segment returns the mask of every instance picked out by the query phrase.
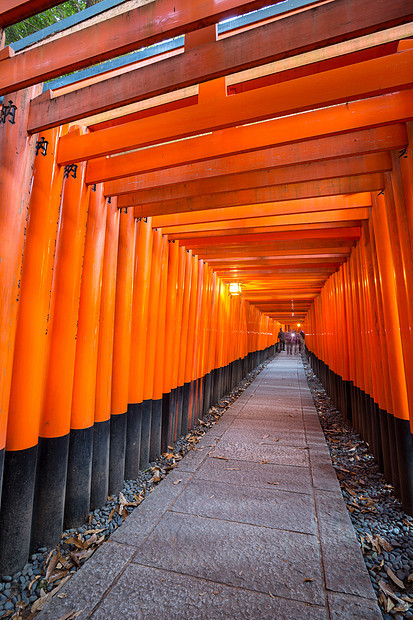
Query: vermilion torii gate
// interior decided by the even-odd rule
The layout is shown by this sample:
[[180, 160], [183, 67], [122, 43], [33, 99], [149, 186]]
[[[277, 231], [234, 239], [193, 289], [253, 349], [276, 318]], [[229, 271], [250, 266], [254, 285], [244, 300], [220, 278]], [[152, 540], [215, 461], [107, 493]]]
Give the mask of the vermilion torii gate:
[[[4, 465], [0, 519], [0, 572], [14, 572], [24, 564], [30, 549], [56, 544], [63, 527], [78, 525], [110, 495], [198, 420], [206, 409], [254, 366], [273, 353], [279, 326], [304, 324], [309, 358], [338, 406], [369, 443], [381, 468], [400, 496], [406, 512], [413, 513], [413, 381], [411, 365], [413, 350], [413, 191], [412, 146], [413, 94], [413, 2], [377, 0], [373, 15], [368, 0], [291, 1], [265, 8], [267, 1], [224, 0], [124, 2], [106, 0], [85, 14], [28, 44], [0, 49], [0, 93], [4, 99], [0, 120], [0, 236], [1, 327], [0, 452]], [[58, 3], [5, 0], [0, 11], [2, 27]], [[242, 296], [230, 295], [229, 283], [240, 283]], [[49, 88], [42, 82], [75, 72]], [[151, 44], [142, 60], [134, 52]], [[79, 70], [103, 62], [85, 74]]]

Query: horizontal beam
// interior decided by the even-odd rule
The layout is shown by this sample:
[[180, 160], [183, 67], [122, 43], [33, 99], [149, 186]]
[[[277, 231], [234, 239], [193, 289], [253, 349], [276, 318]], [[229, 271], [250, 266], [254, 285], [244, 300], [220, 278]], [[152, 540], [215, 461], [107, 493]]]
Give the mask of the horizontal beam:
[[60, 37], [41, 45], [41, 50], [37, 47], [22, 52], [0, 64], [0, 95], [15, 91], [114, 57], [129, 53], [139, 48], [151, 45], [160, 41], [215, 24], [220, 21], [265, 6], [265, 0], [224, 0], [217, 5], [216, 0], [183, 0], [178, 4], [172, 0], [157, 0], [141, 6]]
[[[308, 232], [312, 230], [321, 230], [337, 228], [344, 228], [361, 227], [362, 220], [348, 220], [346, 219], [342, 221], [330, 222], [294, 224], [279, 226], [256, 227], [252, 226], [247, 228], [233, 228], [231, 225], [231, 234], [242, 235], [258, 234], [263, 232], [270, 233], [294, 233], [297, 237], [303, 232]], [[168, 239], [182, 241], [183, 245], [187, 238], [200, 239], [206, 238], [212, 235], [216, 238], [228, 235], [228, 225], [227, 227], [217, 230], [212, 233], [208, 231], [198, 231], [195, 226], [193, 231], [174, 234], [168, 233]]]
[[[197, 231], [209, 234], [215, 234], [215, 231], [228, 231], [229, 225], [232, 231], [238, 233], [243, 229], [249, 229], [254, 227], [255, 231], [266, 230], [271, 226], [300, 225], [310, 225], [317, 223], [330, 224], [337, 221], [348, 221], [348, 218], [360, 220], [369, 219], [370, 209], [366, 207], [359, 207], [361, 208], [348, 209], [302, 212], [241, 219], [228, 221], [222, 220], [215, 221], [197, 225]], [[163, 232], [168, 235], [171, 239], [178, 238], [186, 233], [193, 234], [193, 225], [189, 224], [178, 227], [162, 227]], [[296, 209], [300, 209], [300, 201], [297, 201]]]
[[[369, 0], [337, 0], [242, 33], [188, 51], [180, 57], [172, 58], [162, 61], [154, 72], [151, 66], [86, 87], [80, 96], [75, 92], [46, 101], [33, 102], [29, 124], [31, 132], [76, 120], [187, 86], [192, 85], [313, 49], [373, 32], [411, 21], [413, 12], [406, 0], [396, 0], [390, 3], [386, 0], [377, 0], [373, 12]], [[78, 59], [76, 67], [85, 66], [84, 51]], [[31, 80], [37, 80], [36, 65], [32, 70]], [[61, 74], [57, 65], [54, 69], [54, 76]], [[313, 26], [308, 28], [308, 22]]]
[[165, 188], [146, 190], [130, 193], [127, 199], [138, 205], [148, 205], [152, 203], [163, 203], [208, 195], [239, 191], [255, 188], [265, 187], [319, 180], [324, 180], [336, 177], [343, 177], [388, 171], [392, 169], [392, 165], [390, 153], [382, 152], [312, 163], [298, 164], [291, 166], [242, 173], [237, 175], [231, 175], [184, 183], [179, 183]]
[[63, 3], [66, 0], [2, 0], [2, 5], [0, 9], [0, 28], [4, 28], [36, 14]]
[[228, 230], [228, 234], [217, 238], [213, 235], [201, 238], [187, 238], [180, 243], [188, 248], [194, 248], [213, 245], [221, 245], [230, 246], [234, 244], [254, 242], [279, 241], [310, 239], [318, 240], [319, 239], [358, 239], [361, 234], [361, 227], [355, 227], [353, 228], [329, 229], [324, 230], [302, 231], [298, 232], [272, 233], [265, 232], [254, 234], [245, 235], [231, 234], [233, 232]]
[[300, 200], [314, 197], [327, 196], [332, 196], [362, 192], [379, 191], [384, 187], [384, 177], [382, 172], [357, 176], [332, 178], [327, 180], [313, 181], [257, 188], [249, 190], [242, 190], [217, 194], [211, 194], [203, 196], [161, 203], [155, 203], [147, 205], [136, 205], [126, 196], [119, 196], [118, 201], [118, 208], [135, 206], [135, 217], [147, 217], [170, 213], [178, 213], [263, 203], [291, 200]]
[[[331, 197], [319, 197], [300, 201], [292, 200], [275, 203], [218, 209], [211, 209], [207, 211], [157, 216], [152, 219], [152, 228], [167, 228], [176, 227], [173, 232], [185, 231], [190, 232], [194, 230], [193, 224], [204, 224], [210, 222], [218, 222], [232, 220], [250, 219], [253, 223], [253, 218], [261, 218], [266, 216], [283, 215], [289, 215], [295, 213], [301, 213], [370, 207], [372, 203], [370, 193], [358, 193], [354, 195]], [[191, 225], [188, 229], [184, 229], [181, 227]], [[235, 226], [231, 222], [231, 227]]]
[[[309, 112], [245, 126], [225, 129], [206, 135], [191, 138], [184, 142], [178, 141], [107, 158], [100, 158], [87, 162], [86, 183], [92, 184], [171, 167], [203, 161], [213, 158], [230, 155], [283, 144], [289, 144], [378, 126], [403, 122], [413, 119], [413, 90], [407, 90], [393, 94], [389, 94]], [[58, 164], [66, 164], [71, 162], [61, 159]]]
[[221, 78], [199, 85], [198, 104], [191, 106], [81, 135], [68, 133], [60, 139], [58, 154], [59, 163], [88, 160], [168, 141], [281, 116], [338, 104], [411, 87], [413, 83], [413, 49], [402, 52], [310, 75], [233, 95], [227, 97], [225, 79]]
[[402, 124], [385, 126], [344, 134], [262, 149], [192, 164], [185, 165], [120, 179], [105, 183], [104, 191], [106, 196], [111, 196], [170, 186], [182, 183], [189, 183], [203, 179], [213, 179], [217, 181], [221, 176], [240, 174], [249, 171], [268, 170], [301, 163], [307, 163], [332, 159], [392, 150], [404, 147], [408, 144], [406, 126]]

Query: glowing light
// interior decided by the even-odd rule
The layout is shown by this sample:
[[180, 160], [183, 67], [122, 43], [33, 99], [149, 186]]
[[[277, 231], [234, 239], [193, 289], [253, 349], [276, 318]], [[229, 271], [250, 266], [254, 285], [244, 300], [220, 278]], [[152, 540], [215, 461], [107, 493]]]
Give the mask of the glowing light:
[[229, 286], [229, 291], [230, 295], [240, 295], [241, 293], [241, 285], [238, 283], [230, 283]]

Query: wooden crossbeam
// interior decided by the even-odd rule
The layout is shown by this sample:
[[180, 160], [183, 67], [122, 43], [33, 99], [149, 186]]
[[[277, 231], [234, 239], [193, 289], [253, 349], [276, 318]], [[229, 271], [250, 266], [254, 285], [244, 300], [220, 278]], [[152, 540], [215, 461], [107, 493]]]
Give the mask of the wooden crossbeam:
[[[398, 123], [413, 119], [413, 90], [380, 96], [287, 117], [270, 120], [266, 122], [220, 130], [207, 135], [191, 138], [186, 142], [178, 141], [112, 157], [98, 158], [88, 162], [85, 182], [92, 184], [130, 176], [135, 174], [203, 161], [213, 158], [270, 147], [277, 145], [294, 143], [331, 135], [336, 135], [351, 131], [358, 131], [381, 125]], [[59, 164], [71, 163], [63, 158], [59, 158]]]
[[0, 10], [0, 28], [4, 28], [36, 14], [63, 3], [66, 0], [2, 0], [2, 4]]
[[[170, 91], [256, 66], [332, 43], [346, 40], [396, 25], [409, 22], [413, 16], [413, 11], [409, 3], [404, 0], [377, 0], [374, 5], [375, 11], [371, 11], [370, 0], [337, 0], [219, 41], [204, 45], [198, 49], [191, 50], [180, 56], [162, 61], [155, 72], [150, 66], [85, 88], [80, 96], [76, 91], [47, 101], [40, 99], [33, 103], [28, 129], [32, 132], [85, 117]], [[71, 66], [66, 68], [68, 72], [79, 66], [86, 66], [88, 57], [95, 55], [94, 47], [95, 31], [92, 39], [87, 33], [76, 58], [71, 57]], [[3, 86], [15, 87], [10, 76], [17, 82], [19, 78], [18, 68], [10, 65], [3, 70]], [[38, 57], [31, 62], [26, 70], [26, 80], [38, 80]], [[60, 73], [59, 59], [49, 71], [56, 75]], [[111, 42], [116, 40], [114, 30], [110, 35]], [[112, 52], [105, 49], [107, 59]], [[90, 50], [85, 50], [88, 41]], [[117, 40], [124, 42], [121, 35]], [[313, 26], [308, 28], [309, 21]], [[102, 40], [100, 32], [98, 40]]]
[[230, 96], [226, 96], [226, 86], [224, 78], [201, 84], [197, 104], [165, 113], [82, 135], [67, 133], [60, 141], [58, 153], [59, 164], [91, 159], [159, 143], [284, 115], [369, 97], [379, 94], [409, 88], [413, 83], [413, 50], [407, 50], [403, 52], [334, 69]]
[[135, 217], [147, 217], [170, 213], [177, 213], [255, 204], [290, 200], [294, 199], [299, 200], [315, 197], [326, 196], [333, 196], [360, 192], [381, 191], [384, 186], [384, 177], [382, 173], [374, 173], [364, 175], [335, 178], [272, 186], [206, 195], [198, 197], [139, 206], [131, 203], [127, 196], [118, 197], [118, 208], [135, 206]]
[[[289, 216], [300, 213], [311, 213], [335, 210], [336, 215], [343, 209], [357, 209], [372, 206], [371, 195], [367, 193], [358, 193], [349, 196], [321, 197], [298, 201], [291, 200], [268, 204], [252, 205], [187, 213], [156, 216], [152, 218], [152, 226], [156, 228], [169, 228], [169, 232], [190, 232], [202, 230], [201, 224], [221, 222], [228, 222], [225, 226], [237, 227], [236, 223], [229, 221], [234, 220], [241, 221], [245, 219], [251, 220], [245, 227], [254, 226], [254, 218], [264, 218], [270, 216]], [[267, 225], [276, 225], [271, 223]]]
[[215, 245], [216, 246], [222, 245], [229, 247], [234, 244], [244, 243], [242, 244], [270, 241], [282, 241], [300, 239], [311, 239], [315, 240], [324, 239], [359, 239], [361, 232], [360, 227], [348, 228], [330, 229], [282, 233], [276, 232], [264, 232], [246, 235], [241, 235], [233, 234], [229, 230], [227, 235], [217, 238], [213, 235], [201, 238], [186, 238], [183, 244], [188, 248], [194, 249], [199, 247]]
[[42, 44], [40, 54], [37, 48], [29, 49], [0, 64], [0, 95], [32, 85], [138, 49], [178, 35], [214, 24], [224, 19], [238, 15], [260, 8], [266, 4], [265, 0], [223, 0], [217, 4], [214, 0], [181, 0], [178, 5], [174, 0], [157, 0], [126, 12]]
[[391, 158], [389, 152], [383, 152], [313, 163], [299, 164], [292, 166], [243, 173], [236, 175], [230, 175], [185, 183], [179, 183], [166, 187], [130, 193], [126, 199], [137, 205], [149, 205], [153, 203], [165, 203], [203, 196], [221, 194], [256, 188], [260, 188], [308, 181], [367, 174], [391, 170], [392, 166]]
[[104, 189], [106, 196], [111, 196], [149, 190], [155, 188], [167, 188], [173, 185], [186, 184], [203, 179], [213, 179], [216, 183], [222, 176], [240, 174], [257, 170], [268, 170], [301, 163], [307, 163], [345, 157], [404, 148], [407, 144], [407, 137], [406, 126], [402, 124], [378, 127], [336, 136], [332, 136], [269, 148], [256, 150], [225, 157], [216, 158], [203, 162], [175, 167], [107, 182]]

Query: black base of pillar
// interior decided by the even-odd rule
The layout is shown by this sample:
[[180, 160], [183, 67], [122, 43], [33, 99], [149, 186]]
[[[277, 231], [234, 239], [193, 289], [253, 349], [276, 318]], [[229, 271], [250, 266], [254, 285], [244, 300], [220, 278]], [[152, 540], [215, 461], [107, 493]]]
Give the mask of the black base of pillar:
[[5, 449], [3, 448], [4, 449], [0, 450], [0, 510], [1, 508], [1, 502], [2, 484], [3, 480], [4, 464], [5, 453]]
[[399, 471], [400, 493], [403, 509], [408, 515], [413, 515], [413, 438], [410, 429], [410, 424], [408, 420], [404, 420], [394, 417], [394, 424]]
[[127, 416], [126, 412], [122, 414], [112, 414], [110, 421], [110, 448], [109, 471], [109, 495], [115, 495], [122, 489], [125, 476], [125, 461], [126, 439]]
[[182, 423], [179, 435], [184, 437], [188, 433], [191, 401], [191, 389], [192, 383], [188, 382], [183, 385], [183, 400], [182, 419]]
[[4, 462], [4, 468], [2, 496], [2, 508], [0, 512], [0, 574], [12, 574], [20, 570], [27, 561], [30, 549], [31, 529], [33, 502], [35, 486], [35, 478], [37, 454], [38, 448], [36, 446], [25, 450], [11, 451], [6, 451]]
[[158, 399], [156, 400], [152, 400], [151, 432], [150, 441], [150, 448], [149, 459], [152, 463], [161, 453], [161, 439], [162, 417], [162, 399]]
[[36, 483], [33, 510], [31, 548], [34, 553], [39, 547], [53, 547], [60, 539], [63, 527], [69, 446], [69, 434], [62, 437], [52, 438], [39, 438], [36, 478]]
[[70, 433], [67, 477], [66, 488], [64, 523], [65, 529], [74, 527], [87, 521], [90, 508], [90, 497], [93, 442], [94, 429], [91, 427], [84, 429], [72, 429]]
[[92, 472], [91, 479], [91, 487], [90, 510], [94, 510], [103, 506], [107, 500], [109, 485], [109, 461], [110, 439], [110, 420], [99, 422], [94, 423], [93, 436]]
[[125, 479], [128, 480], [137, 478], [139, 470], [140, 459], [141, 439], [142, 417], [142, 403], [128, 404], [127, 419], [126, 444], [125, 465]]
[[171, 440], [172, 428], [174, 423], [173, 408], [173, 401], [172, 392], [163, 394], [162, 402], [162, 414], [161, 437], [161, 452], [163, 453], [167, 451], [167, 447]]
[[142, 404], [142, 415], [141, 438], [140, 463], [140, 469], [143, 470], [149, 468], [149, 454], [150, 450], [151, 428], [152, 406], [152, 400], [145, 400]]
[[184, 385], [176, 387], [176, 414], [175, 425], [172, 429], [172, 433], [170, 438], [170, 442], [173, 443], [181, 436], [182, 421], [183, 411], [183, 403]]

